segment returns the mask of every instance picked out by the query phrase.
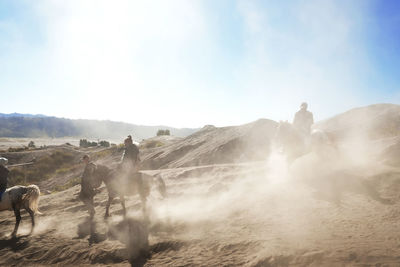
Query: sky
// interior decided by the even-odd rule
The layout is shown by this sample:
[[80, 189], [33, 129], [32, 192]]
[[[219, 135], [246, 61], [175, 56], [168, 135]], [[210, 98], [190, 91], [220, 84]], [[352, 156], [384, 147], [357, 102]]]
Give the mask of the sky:
[[26, 0], [0, 0], [0, 113], [22, 113], [41, 114], [74, 119], [92, 119], [121, 121], [144, 125], [166, 125], [176, 127], [201, 127], [208, 124], [222, 126], [243, 124], [262, 118], [277, 120], [291, 120], [302, 102], [308, 102], [316, 122], [355, 107], [378, 103], [400, 103], [400, 2], [395, 0], [325, 0], [260, 1], [244, 0], [168, 0], [118, 1], [86, 0]]

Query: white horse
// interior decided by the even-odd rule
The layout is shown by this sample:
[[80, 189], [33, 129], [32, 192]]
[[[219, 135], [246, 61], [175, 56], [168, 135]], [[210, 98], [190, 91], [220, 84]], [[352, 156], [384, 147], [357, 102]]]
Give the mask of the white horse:
[[12, 233], [12, 237], [16, 237], [16, 236], [21, 219], [20, 210], [22, 208], [26, 210], [29, 214], [32, 222], [32, 226], [30, 234], [33, 232], [35, 225], [35, 221], [34, 217], [35, 213], [40, 214], [38, 208], [40, 193], [39, 187], [35, 185], [30, 185], [28, 186], [15, 186], [7, 189], [2, 195], [0, 203], [0, 211], [9, 210], [13, 210], [16, 218], [16, 223], [14, 229]]

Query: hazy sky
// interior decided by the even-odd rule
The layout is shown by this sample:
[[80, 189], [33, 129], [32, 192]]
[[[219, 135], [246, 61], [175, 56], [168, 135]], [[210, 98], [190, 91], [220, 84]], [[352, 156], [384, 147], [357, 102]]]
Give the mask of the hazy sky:
[[362, 0], [324, 1], [317, 0], [269, 1], [187, 0], [99, 1], [70, 0], [60, 1], [34, 0], [30, 1], [0, 0], [0, 113], [36, 113], [70, 118], [107, 119], [149, 125], [166, 125], [180, 127], [200, 127], [208, 123], [220, 126], [247, 123], [263, 117], [278, 120], [291, 119], [302, 101], [307, 101], [317, 121], [354, 107], [383, 102], [400, 103], [400, 1], [393, 0], [377, 1]]

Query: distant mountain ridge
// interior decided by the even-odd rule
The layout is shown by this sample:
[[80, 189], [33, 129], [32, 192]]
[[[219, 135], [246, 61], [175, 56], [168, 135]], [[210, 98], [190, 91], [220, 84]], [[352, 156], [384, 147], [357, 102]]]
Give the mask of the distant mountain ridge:
[[29, 114], [15, 113], [16, 112], [8, 114], [4, 113], [0, 113], [0, 118], [3, 117], [48, 117], [48, 116], [40, 114]]
[[[98, 139], [121, 140], [130, 134], [135, 140], [140, 141], [147, 138], [154, 137], [159, 129], [166, 129], [170, 130], [171, 134], [178, 137], [186, 137], [200, 130], [195, 128], [176, 128], [165, 126], [147, 126], [131, 124], [122, 122], [90, 120], [76, 120], [54, 117], [38, 114], [37, 115], [16, 113], [6, 114], [0, 113], [0, 137], [76, 137], [92, 139]], [[352, 109], [316, 123], [312, 128], [321, 129], [334, 134], [340, 138], [345, 137], [356, 132], [362, 132], [373, 138], [400, 136], [400, 105], [393, 104], [382, 103]], [[212, 126], [205, 126], [203, 130], [216, 128]]]
[[169, 129], [172, 136], [185, 137], [197, 131], [199, 129], [191, 128], [177, 128], [166, 126], [147, 126], [111, 121], [85, 120], [77, 120], [53, 117], [42, 115], [23, 114], [17, 113], [6, 114], [0, 113], [0, 137], [50, 137], [54, 138], [65, 137], [75, 137], [97, 139], [102, 139], [121, 140], [128, 135], [132, 135], [135, 140], [141, 140], [155, 136], [159, 129]]

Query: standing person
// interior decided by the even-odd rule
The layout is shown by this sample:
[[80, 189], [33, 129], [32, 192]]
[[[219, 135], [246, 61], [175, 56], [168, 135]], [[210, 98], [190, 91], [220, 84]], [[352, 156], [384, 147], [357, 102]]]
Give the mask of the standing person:
[[84, 155], [81, 161], [85, 164], [85, 168], [81, 179], [81, 191], [79, 195], [79, 197], [86, 206], [87, 206], [90, 216], [91, 220], [94, 216], [95, 212], [94, 207], [94, 203], [93, 199], [96, 193], [96, 191], [94, 185], [93, 186], [94, 173], [96, 169], [96, 165], [90, 161], [90, 159], [88, 155]]
[[1, 157], [0, 158], [0, 201], [1, 201], [3, 193], [6, 191], [8, 182], [8, 175], [10, 171], [9, 170], [6, 166], [8, 162], [8, 159]]
[[311, 112], [307, 110], [308, 106], [307, 102], [303, 102], [300, 107], [300, 111], [296, 112], [293, 122], [293, 126], [305, 137], [307, 137], [310, 135], [311, 131], [311, 127], [314, 122], [313, 115]]
[[139, 149], [133, 142], [131, 135], [129, 135], [124, 141], [125, 148], [124, 151], [122, 158], [122, 164], [125, 171], [130, 172], [137, 172], [139, 169], [140, 158], [139, 155]]

